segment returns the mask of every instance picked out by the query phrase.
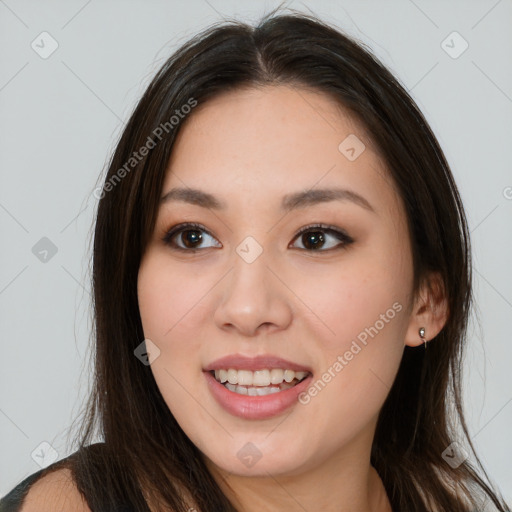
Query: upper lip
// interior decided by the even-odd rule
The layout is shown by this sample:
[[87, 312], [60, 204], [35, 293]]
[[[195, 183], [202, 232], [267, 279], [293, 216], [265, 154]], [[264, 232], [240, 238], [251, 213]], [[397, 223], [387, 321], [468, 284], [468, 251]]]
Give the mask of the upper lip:
[[309, 367], [272, 355], [262, 355], [254, 357], [249, 357], [238, 354], [233, 354], [215, 360], [207, 365], [204, 369], [204, 371], [210, 371], [224, 369], [248, 370], [253, 371], [264, 369], [273, 369], [273, 368], [286, 370], [287, 369], [298, 372], [303, 371], [311, 373], [311, 369]]

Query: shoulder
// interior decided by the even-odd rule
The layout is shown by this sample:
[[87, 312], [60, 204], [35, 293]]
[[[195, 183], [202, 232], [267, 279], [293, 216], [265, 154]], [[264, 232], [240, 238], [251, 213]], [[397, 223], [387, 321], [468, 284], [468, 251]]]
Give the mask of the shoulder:
[[66, 468], [62, 468], [51, 472], [40, 478], [32, 485], [24, 499], [20, 512], [55, 512], [72, 510], [78, 512], [91, 512], [85, 499], [77, 488], [70, 469]]
[[81, 512], [90, 512], [86, 499], [78, 489], [72, 471], [75, 466], [76, 458], [87, 452], [92, 454], [104, 452], [104, 443], [97, 443], [81, 448], [67, 457], [53, 463], [49, 466], [31, 474], [18, 484], [6, 495], [0, 499], [0, 512], [28, 512], [35, 511], [39, 512], [71, 510]]

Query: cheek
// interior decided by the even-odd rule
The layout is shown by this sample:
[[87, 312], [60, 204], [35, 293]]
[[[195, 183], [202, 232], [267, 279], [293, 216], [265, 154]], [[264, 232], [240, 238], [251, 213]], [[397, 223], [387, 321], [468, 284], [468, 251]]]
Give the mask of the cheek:
[[301, 273], [301, 278], [295, 280], [294, 291], [308, 307], [309, 312], [304, 308], [304, 314], [317, 324], [317, 332], [324, 346], [330, 353], [350, 348], [350, 342], [358, 337], [363, 342], [367, 338], [376, 336], [375, 328], [381, 334], [379, 338], [383, 343], [387, 340], [399, 342], [406, 323], [405, 315], [399, 313], [406, 310], [409, 292], [412, 282], [412, 275], [408, 267], [396, 258], [396, 253], [371, 247], [366, 251], [360, 251], [345, 258], [335, 265], [311, 267]]
[[[155, 252], [144, 261], [139, 271], [138, 282], [138, 298], [140, 314], [145, 336], [157, 340], [169, 346], [170, 340], [176, 337], [176, 333], [184, 330], [190, 332], [192, 321], [196, 328], [201, 325], [198, 317], [204, 309], [201, 302], [210, 287], [204, 275], [192, 272], [190, 268], [185, 268], [175, 264], [169, 264], [169, 258]], [[191, 337], [189, 342], [194, 342]]]
[[189, 270], [185, 272], [176, 265], [169, 265], [169, 258], [155, 251], [150, 254], [140, 267], [138, 279], [138, 293], [139, 309], [145, 338], [149, 338], [160, 350], [159, 356], [152, 362], [151, 369], [164, 398], [172, 412], [176, 414], [176, 408], [186, 410], [190, 400], [190, 393], [194, 394], [201, 372], [200, 352], [203, 328], [211, 317], [202, 301], [212, 286], [203, 275], [195, 275]]
[[[315, 314], [312, 320], [318, 327], [309, 331], [315, 334], [317, 352], [322, 354], [322, 372], [317, 377], [316, 384], [310, 388], [304, 397], [304, 403], [310, 403], [316, 417], [323, 417], [327, 431], [352, 415], [357, 409], [367, 421], [380, 408], [394, 381], [403, 353], [404, 339], [408, 324], [407, 310], [412, 277], [412, 267], [406, 258], [397, 258], [396, 249], [383, 243], [374, 245], [366, 251], [360, 251], [352, 258], [347, 258], [337, 268], [307, 273], [308, 277], [297, 291]], [[328, 403], [337, 405], [329, 409]]]

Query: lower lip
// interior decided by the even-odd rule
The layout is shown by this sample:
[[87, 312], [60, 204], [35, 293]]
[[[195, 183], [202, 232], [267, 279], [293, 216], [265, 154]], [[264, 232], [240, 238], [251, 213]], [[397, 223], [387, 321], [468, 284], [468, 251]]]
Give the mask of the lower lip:
[[283, 391], [262, 396], [256, 396], [242, 395], [228, 390], [224, 385], [217, 381], [213, 375], [208, 371], [204, 371], [205, 376], [210, 390], [216, 401], [229, 413], [240, 418], [257, 420], [270, 418], [283, 412], [298, 402], [298, 396], [307, 389], [312, 379], [310, 375], [293, 387]]

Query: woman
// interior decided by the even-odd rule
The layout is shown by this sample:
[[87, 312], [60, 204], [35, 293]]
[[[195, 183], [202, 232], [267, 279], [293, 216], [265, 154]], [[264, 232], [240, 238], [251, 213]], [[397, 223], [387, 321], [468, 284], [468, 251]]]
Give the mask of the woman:
[[[308, 15], [271, 13], [255, 28], [236, 22], [211, 27], [184, 45], [160, 69], [135, 109], [116, 148], [104, 184], [95, 193], [100, 200], [96, 219], [93, 276], [96, 328], [96, 375], [76, 453], [24, 480], [3, 502], [3, 510], [251, 511], [255, 510], [429, 511], [510, 510], [466, 456], [472, 446], [463, 417], [459, 373], [471, 301], [470, 243], [463, 207], [445, 157], [425, 119], [401, 85], [370, 52], [334, 28]], [[92, 443], [97, 424], [104, 443]], [[459, 421], [464, 441], [453, 434]]]

